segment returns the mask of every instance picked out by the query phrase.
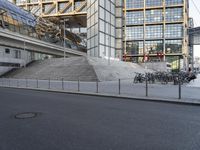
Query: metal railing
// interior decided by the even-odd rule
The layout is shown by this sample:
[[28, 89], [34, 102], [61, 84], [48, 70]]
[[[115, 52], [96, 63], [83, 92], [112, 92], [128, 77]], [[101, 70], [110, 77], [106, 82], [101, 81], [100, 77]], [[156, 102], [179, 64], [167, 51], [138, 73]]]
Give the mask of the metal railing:
[[[180, 99], [184, 98], [199, 99], [198, 94], [199, 89], [188, 87], [184, 84], [183, 86], [180, 81], [178, 85], [175, 85], [172, 83], [165, 84], [159, 83], [150, 84], [147, 79], [144, 83], [134, 83], [133, 79], [120, 79], [113, 81], [103, 81], [101, 82], [97, 80], [92, 82], [86, 81], [81, 80], [81, 76], [75, 81], [67, 81], [63, 79], [55, 80], [50, 79], [46, 80], [32, 79], [20, 79], [4, 78], [0, 78], [0, 86], [3, 87], [27, 88], [32, 89], [44, 89], [75, 92], [90, 93], [114, 95], [118, 95], [134, 97], [142, 97], [157, 98]], [[190, 93], [194, 93], [196, 92], [197, 94], [190, 95]]]

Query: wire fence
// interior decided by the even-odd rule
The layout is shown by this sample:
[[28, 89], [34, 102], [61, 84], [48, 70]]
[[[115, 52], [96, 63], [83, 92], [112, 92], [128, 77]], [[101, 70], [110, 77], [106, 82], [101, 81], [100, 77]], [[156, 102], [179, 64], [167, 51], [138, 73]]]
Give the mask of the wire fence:
[[183, 84], [179, 81], [175, 86], [173, 82], [166, 84], [165, 84], [157, 82], [158, 83], [151, 83], [147, 80], [145, 80], [145, 82], [140, 83], [136, 83], [135, 84], [134, 79], [120, 79], [113, 81], [101, 81], [101, 82], [97, 80], [92, 82], [86, 81], [82, 81], [80, 77], [77, 81], [67, 81], [63, 79], [57, 80], [47, 79], [49, 80], [29, 79], [20, 79], [4, 78], [0, 78], [0, 86], [3, 87], [29, 88], [32, 89], [48, 89], [62, 91], [78, 92], [87, 93], [96, 93], [114, 95], [128, 96], [133, 97], [143, 97], [158, 98], [183, 99], [181, 98], [188, 99], [199, 99], [198, 92], [199, 92], [199, 88], [192, 88], [187, 86], [187, 84]]

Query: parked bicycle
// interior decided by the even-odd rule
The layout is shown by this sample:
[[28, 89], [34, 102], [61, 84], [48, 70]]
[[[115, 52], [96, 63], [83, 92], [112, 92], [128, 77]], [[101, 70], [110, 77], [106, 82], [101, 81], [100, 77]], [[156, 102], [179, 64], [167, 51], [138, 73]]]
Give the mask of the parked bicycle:
[[180, 82], [181, 84], [188, 83], [192, 80], [196, 79], [196, 75], [194, 74], [189, 75], [187, 72], [172, 73], [166, 72], [156, 72], [152, 73], [148, 73], [144, 74], [140, 73], [136, 73], [136, 77], [135, 75], [133, 83], [142, 83], [146, 81], [146, 79], [149, 84], [153, 84], [157, 82], [163, 84], [174, 83], [174, 85], [176, 85]]

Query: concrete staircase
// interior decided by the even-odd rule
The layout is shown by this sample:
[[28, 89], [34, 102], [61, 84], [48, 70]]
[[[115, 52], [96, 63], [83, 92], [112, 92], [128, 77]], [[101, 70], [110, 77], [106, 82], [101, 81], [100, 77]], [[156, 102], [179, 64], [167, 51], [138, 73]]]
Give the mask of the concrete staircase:
[[137, 72], [139, 73], [152, 72], [152, 70], [145, 69], [141, 66], [137, 64], [118, 61], [116, 60], [111, 60], [109, 65], [108, 60], [99, 58], [91, 57], [72, 57], [70, 58], [66, 58], [65, 60], [62, 58], [57, 58], [44, 60], [36, 61], [25, 68], [18, 69], [7, 74], [3, 77], [9, 78], [28, 79], [38, 79], [43, 80], [41, 79], [49, 80], [47, 79], [55, 80], [59, 80], [63, 79], [69, 81], [78, 81], [76, 80], [85, 81], [111, 81], [121, 79], [133, 79]]
[[44, 79], [46, 80], [50, 78], [50, 79], [55, 80], [60, 80], [63, 78], [64, 80], [73, 81], [77, 81], [78, 79], [82, 81], [96, 81], [97, 77], [92, 66], [88, 64], [87, 59], [84, 57], [73, 57], [71, 58], [67, 58], [64, 60], [63, 58], [51, 59], [36, 61], [27, 67], [16, 70], [5, 75], [4, 77], [9, 78], [13, 78], [26, 79], [24, 78], [33, 79]]

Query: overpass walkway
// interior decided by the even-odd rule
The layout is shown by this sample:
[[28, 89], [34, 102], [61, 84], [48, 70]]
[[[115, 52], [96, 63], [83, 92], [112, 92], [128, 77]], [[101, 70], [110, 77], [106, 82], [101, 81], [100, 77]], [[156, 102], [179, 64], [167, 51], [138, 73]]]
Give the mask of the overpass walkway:
[[192, 45], [200, 45], [200, 27], [196, 27], [194, 28], [190, 28], [188, 32], [189, 32], [189, 36], [191, 37], [189, 37], [190, 41], [189, 40], [191, 46]]
[[[63, 56], [64, 54], [64, 48], [61, 46], [53, 44], [34, 38], [24, 35], [20, 34], [16, 32], [8, 31], [10, 30], [0, 28], [0, 45], [3, 46], [11, 47], [16, 48], [24, 49], [28, 51], [31, 51], [46, 54], [58, 56]], [[65, 48], [65, 52], [66, 56], [86, 56], [86, 53], [76, 50], [71, 49], [69, 48]]]

